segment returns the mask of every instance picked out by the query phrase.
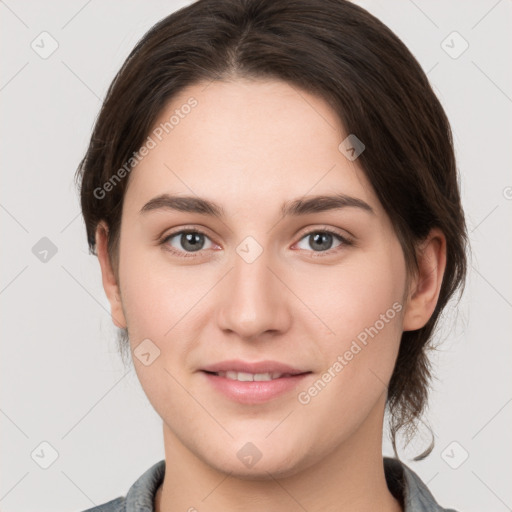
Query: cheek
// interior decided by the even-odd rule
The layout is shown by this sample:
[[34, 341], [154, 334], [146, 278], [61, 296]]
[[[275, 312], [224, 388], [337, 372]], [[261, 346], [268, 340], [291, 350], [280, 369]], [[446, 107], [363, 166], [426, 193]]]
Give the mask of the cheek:
[[[183, 379], [177, 373], [187, 371], [185, 364], [187, 353], [191, 348], [190, 340], [197, 339], [194, 330], [201, 330], [199, 324], [195, 322], [195, 316], [200, 310], [200, 300], [209, 287], [205, 275], [197, 276], [199, 266], [188, 267], [172, 265], [157, 249], [138, 249], [136, 244], [131, 244], [128, 236], [123, 242], [121, 254], [120, 278], [123, 307], [126, 317], [135, 370], [148, 399], [162, 418], [177, 416], [172, 412], [178, 409], [183, 410], [190, 406], [190, 397], [179, 384]], [[141, 353], [150, 353], [149, 361], [143, 361]], [[174, 418], [173, 421], [176, 426], [182, 420]]]
[[[355, 259], [349, 264], [340, 266], [337, 271], [332, 267], [325, 277], [316, 275], [316, 287], [307, 287], [310, 291], [308, 304], [313, 311], [317, 311], [322, 320], [330, 329], [329, 335], [315, 337], [311, 328], [309, 335], [316, 339], [322, 354], [324, 370], [313, 389], [305, 390], [304, 403], [309, 401], [308, 407], [319, 413], [325, 407], [331, 407], [333, 413], [342, 415], [349, 411], [357, 411], [356, 416], [363, 418], [374, 404], [376, 399], [385, 391], [391, 377], [398, 352], [402, 329], [403, 306], [401, 302], [405, 283], [405, 263], [399, 246], [392, 250], [381, 252], [378, 258], [373, 254]], [[308, 325], [315, 323], [313, 318]]]
[[[200, 276], [194, 279], [194, 266], [189, 267], [172, 264], [165, 256], [164, 250], [159, 247], [146, 246], [127, 233], [120, 245], [120, 277], [123, 305], [128, 318], [128, 323], [132, 323], [132, 328], [145, 325], [150, 326], [161, 336], [173, 325], [175, 319], [183, 315], [192, 302], [197, 296], [200, 285]], [[159, 326], [161, 331], [156, 331]]]
[[365, 330], [376, 325], [385, 337], [394, 334], [400, 330], [400, 322], [396, 322], [402, 307], [401, 302], [405, 284], [405, 264], [400, 250], [356, 254], [345, 263], [320, 270], [311, 271], [310, 276], [296, 281], [296, 286], [299, 287], [302, 280], [302, 293], [306, 303], [321, 319], [329, 329], [329, 335], [326, 339], [329, 348], [339, 343], [339, 348], [343, 347], [347, 341], [354, 339], [361, 333], [363, 339]]

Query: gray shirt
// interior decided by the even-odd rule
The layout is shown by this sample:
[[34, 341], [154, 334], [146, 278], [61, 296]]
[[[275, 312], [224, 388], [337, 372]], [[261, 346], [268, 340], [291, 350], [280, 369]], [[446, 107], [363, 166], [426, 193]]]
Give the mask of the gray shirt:
[[[457, 512], [453, 509], [446, 509], [437, 504], [433, 496], [417, 474], [396, 458], [383, 457], [386, 481], [391, 493], [400, 501], [405, 512]], [[154, 512], [154, 503], [155, 495], [164, 478], [165, 468], [165, 460], [161, 460], [153, 465], [140, 476], [128, 490], [126, 497], [119, 497], [103, 504], [86, 510], [83, 512]]]

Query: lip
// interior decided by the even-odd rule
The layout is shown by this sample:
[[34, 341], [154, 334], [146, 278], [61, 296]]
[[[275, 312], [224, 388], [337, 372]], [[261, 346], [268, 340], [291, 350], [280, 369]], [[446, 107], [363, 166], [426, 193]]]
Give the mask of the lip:
[[[256, 362], [248, 362], [240, 360], [227, 360], [201, 368], [201, 372], [205, 377], [208, 383], [218, 392], [233, 401], [244, 404], [260, 404], [276, 398], [296, 388], [303, 379], [313, 371], [300, 369], [275, 361], [268, 360]], [[279, 373], [286, 375], [269, 381], [239, 381], [206, 372], [226, 372], [229, 371], [244, 372], [253, 374], [260, 373]]]
[[199, 372], [206, 377], [208, 383], [216, 390], [231, 400], [243, 404], [260, 404], [276, 398], [286, 393], [291, 391], [298, 386], [301, 381], [311, 374], [311, 372], [298, 374], [286, 377], [282, 377], [269, 381], [242, 381], [234, 380], [203, 371]]
[[213, 372], [222, 372], [231, 371], [251, 373], [278, 373], [296, 375], [306, 373], [310, 371], [306, 369], [298, 369], [283, 363], [275, 361], [267, 360], [256, 362], [248, 362], [236, 359], [238, 360], [227, 360], [201, 368], [202, 371]]

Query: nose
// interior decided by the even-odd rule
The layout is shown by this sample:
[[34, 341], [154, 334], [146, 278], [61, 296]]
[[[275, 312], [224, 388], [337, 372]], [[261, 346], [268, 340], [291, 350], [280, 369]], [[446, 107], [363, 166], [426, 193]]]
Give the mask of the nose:
[[282, 282], [286, 280], [277, 266], [271, 262], [265, 250], [255, 261], [248, 262], [236, 254], [234, 261], [234, 266], [224, 281], [220, 292], [222, 296], [218, 302], [217, 319], [218, 326], [224, 331], [229, 331], [246, 340], [251, 341], [271, 335], [282, 334], [290, 328], [292, 318], [290, 307], [291, 294]]

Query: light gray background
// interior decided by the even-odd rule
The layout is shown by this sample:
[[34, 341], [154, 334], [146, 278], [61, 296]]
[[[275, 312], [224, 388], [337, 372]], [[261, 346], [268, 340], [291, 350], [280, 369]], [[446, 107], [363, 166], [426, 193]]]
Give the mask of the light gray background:
[[[0, 426], [2, 433], [1, 454], [0, 509], [5, 512], [82, 510], [122, 495], [143, 472], [164, 456], [161, 422], [144, 395], [133, 370], [125, 370], [116, 352], [115, 331], [101, 284], [98, 260], [89, 254], [72, 176], [85, 150], [92, 126], [109, 83], [136, 42], [153, 24], [187, 2], [99, 0], [45, 1], [0, 0], [2, 73], [0, 77], [2, 185], [0, 195], [2, 255], [0, 291], [2, 345]], [[399, 0], [358, 2], [393, 29], [421, 62], [452, 123], [473, 254], [466, 291], [457, 311], [452, 303], [439, 335], [444, 341], [434, 360], [436, 375], [427, 417], [436, 434], [436, 448], [424, 462], [407, 462], [427, 484], [441, 505], [464, 511], [511, 511], [512, 410], [511, 361], [512, 348], [511, 223], [512, 200], [511, 147], [512, 92], [511, 51], [512, 2], [508, 0], [439, 1]], [[469, 43], [469, 48], [455, 60], [446, 53], [441, 43], [455, 30]], [[44, 30], [58, 42], [58, 49], [45, 60], [30, 47]], [[59, 251], [44, 264], [31, 250], [42, 237], [48, 237]], [[38, 464], [50, 461], [51, 449], [40, 444], [46, 440], [59, 456], [46, 470]], [[402, 452], [404, 459], [419, 452], [420, 444]], [[450, 468], [461, 461], [466, 450], [470, 457], [457, 469]], [[447, 41], [457, 51], [461, 40]], [[383, 452], [392, 454], [387, 441]]]

